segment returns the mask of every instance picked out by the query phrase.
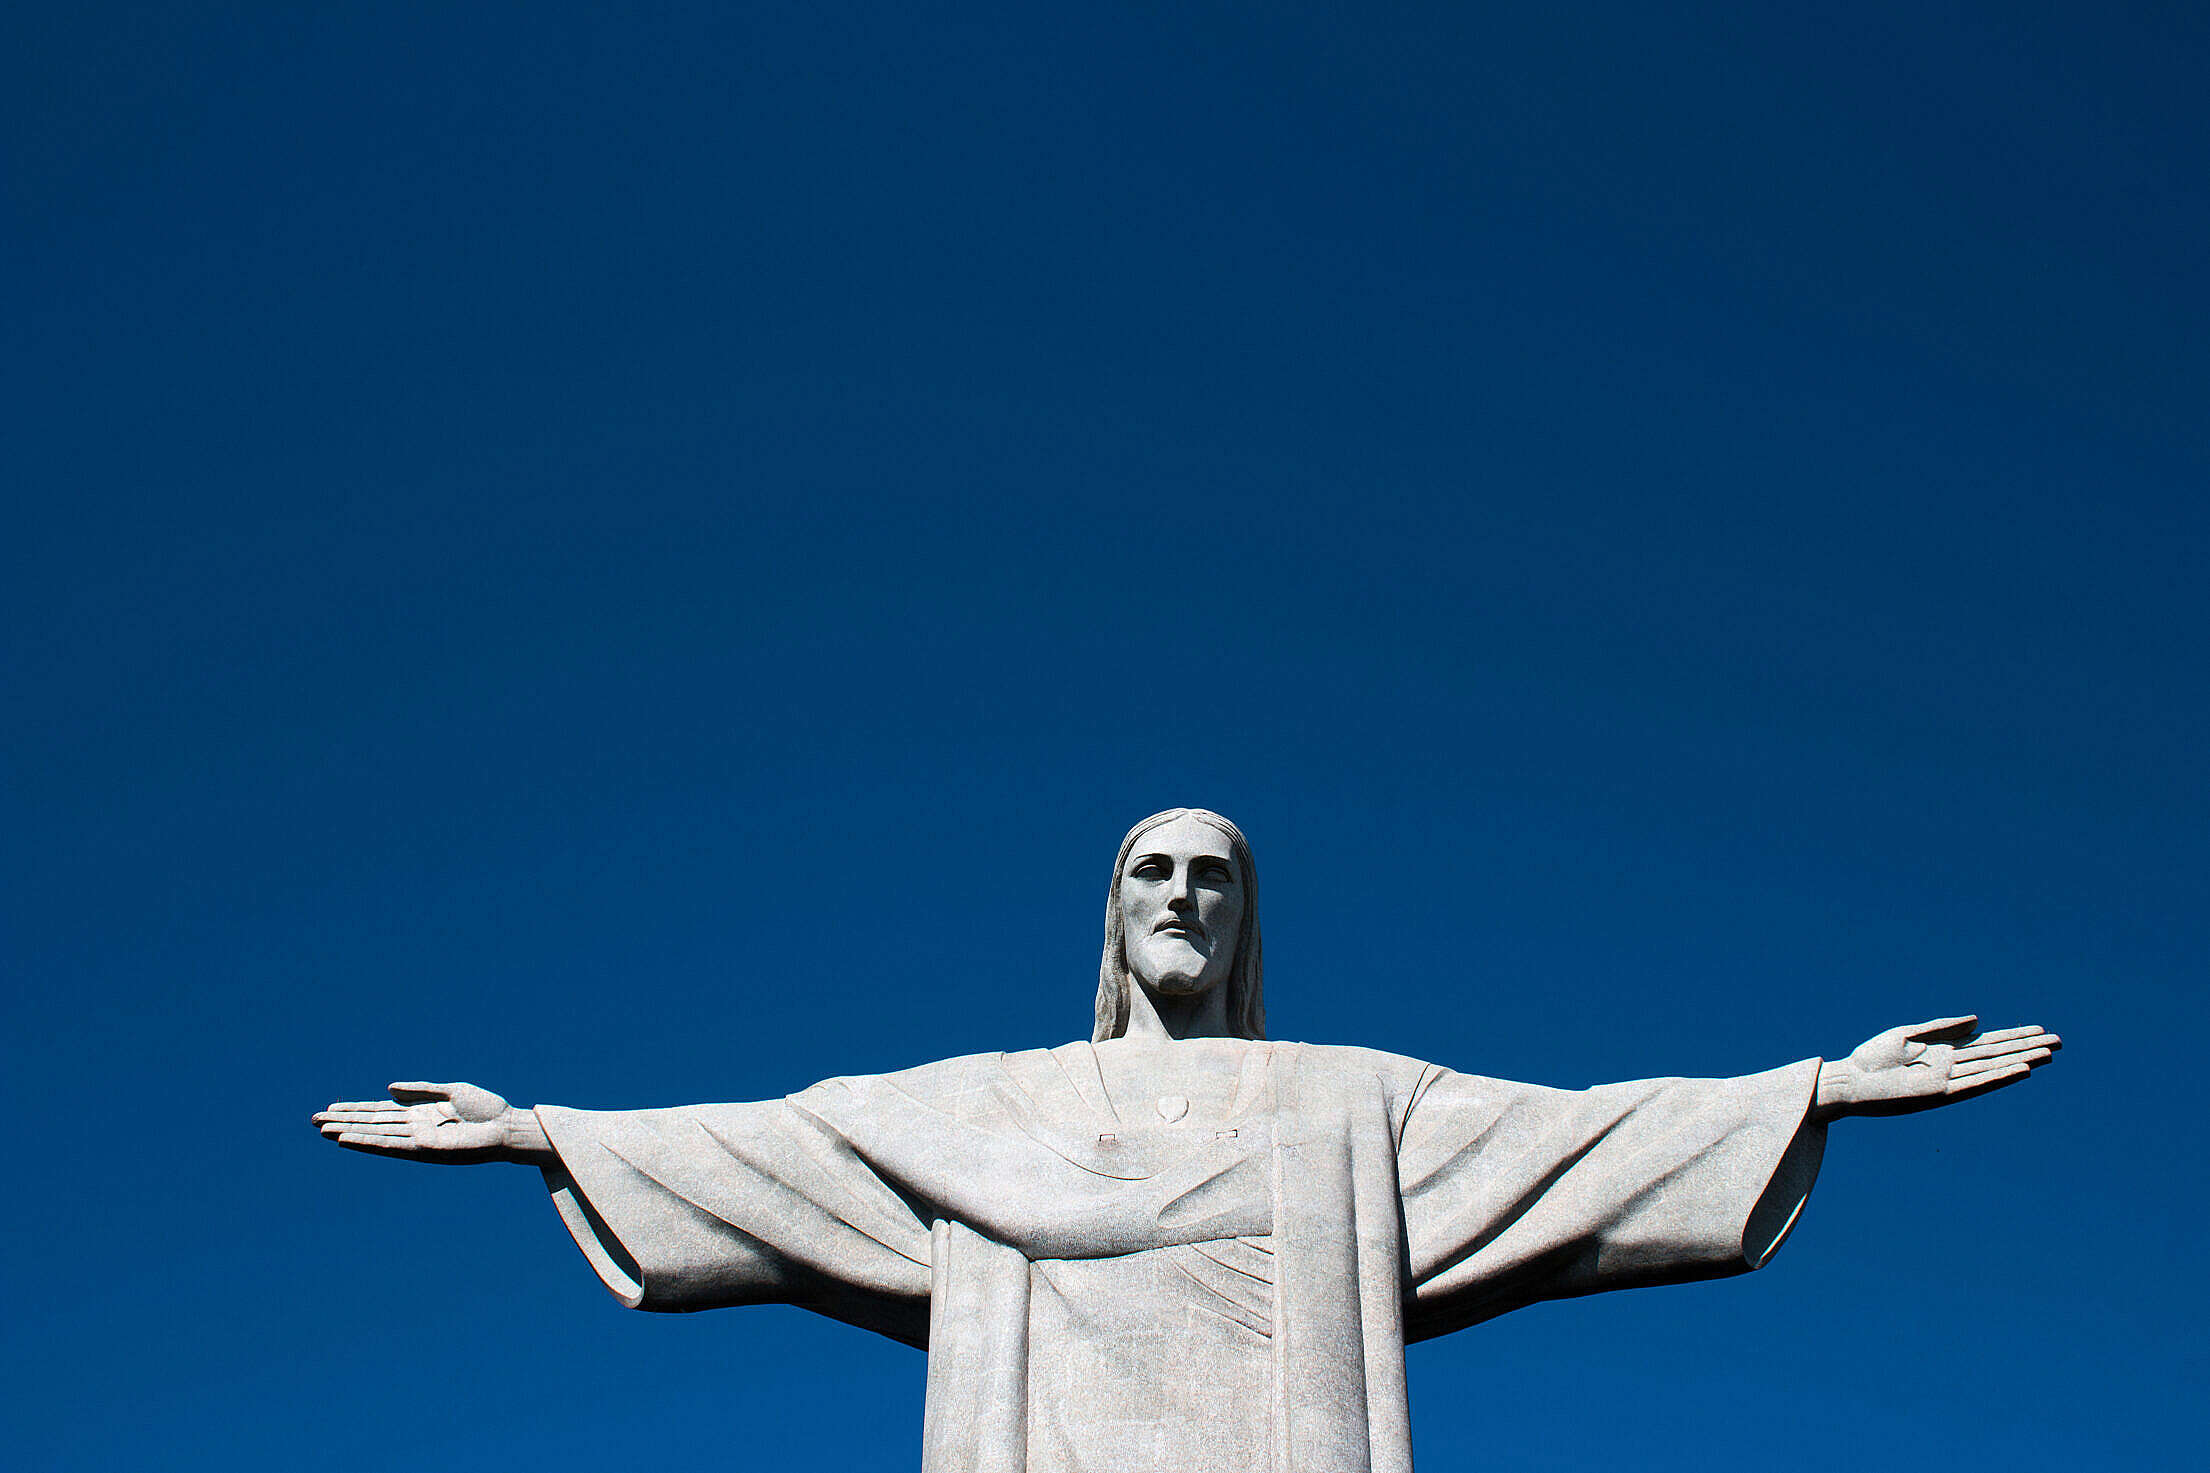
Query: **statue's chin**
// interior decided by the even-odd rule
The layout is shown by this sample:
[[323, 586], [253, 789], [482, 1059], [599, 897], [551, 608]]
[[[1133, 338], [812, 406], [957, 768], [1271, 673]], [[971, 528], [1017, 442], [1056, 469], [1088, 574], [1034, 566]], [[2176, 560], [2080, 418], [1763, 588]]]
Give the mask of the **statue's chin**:
[[1199, 995], [1209, 989], [1209, 981], [1201, 971], [1195, 974], [1171, 974], [1144, 982], [1148, 989], [1159, 995], [1179, 998]]
[[1168, 938], [1153, 938], [1150, 943], [1131, 948], [1128, 957], [1130, 970], [1136, 981], [1155, 996], [1182, 999], [1198, 996], [1210, 990], [1217, 978], [1212, 959], [1186, 943]]

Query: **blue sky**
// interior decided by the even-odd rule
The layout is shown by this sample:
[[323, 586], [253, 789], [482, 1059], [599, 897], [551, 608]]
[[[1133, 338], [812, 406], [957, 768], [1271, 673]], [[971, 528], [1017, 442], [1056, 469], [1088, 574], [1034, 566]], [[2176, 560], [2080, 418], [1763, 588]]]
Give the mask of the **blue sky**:
[[2205, 1180], [2191, 1139], [2204, 1008], [2210, 290], [2204, 15], [2178, 4], [1785, 7], [812, 4], [44, 7], [5, 51], [8, 528], [0, 553], [8, 1095], [18, 1138], [0, 1374], [24, 1466], [101, 1469], [912, 1468], [922, 1357], [796, 1310], [635, 1316], [599, 1290], [525, 1171], [408, 1169], [325, 1147], [306, 1114], [399, 1077], [468, 1078], [527, 1101], [613, 1106], [773, 1096], [822, 1078], [1084, 1033], [1107, 866], [1127, 823], [1171, 803], [1215, 806], [1245, 826], [1262, 864], [1273, 1029], [1552, 1084], [1758, 1070], [1949, 1011], [2059, 1028], [2070, 1049], [2028, 1086], [1971, 1108], [1841, 1126], [1801, 1230], [1769, 1271], [1742, 1280], [1544, 1306], [1411, 1352], [1421, 1469], [1861, 1468], [1868, 1446], [1955, 1466], [2166, 1468], [2196, 1447], [2205, 1300], [2192, 1269]]

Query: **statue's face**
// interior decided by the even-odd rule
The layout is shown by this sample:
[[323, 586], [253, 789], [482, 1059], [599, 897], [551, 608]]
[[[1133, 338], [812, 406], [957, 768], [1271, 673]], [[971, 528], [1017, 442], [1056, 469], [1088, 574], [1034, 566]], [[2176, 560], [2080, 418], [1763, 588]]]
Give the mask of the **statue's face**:
[[1132, 975], [1148, 989], [1169, 996], [1199, 996], [1229, 976], [1246, 900], [1243, 881], [1225, 834], [1201, 820], [1184, 816], [1150, 830], [1137, 838], [1120, 877], [1119, 902], [1125, 955]]

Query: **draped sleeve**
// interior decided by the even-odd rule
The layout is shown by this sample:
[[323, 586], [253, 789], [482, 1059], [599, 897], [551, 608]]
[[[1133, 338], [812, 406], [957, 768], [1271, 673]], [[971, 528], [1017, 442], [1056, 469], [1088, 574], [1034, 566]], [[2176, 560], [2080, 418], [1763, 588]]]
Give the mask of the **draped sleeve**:
[[926, 1344], [931, 1274], [930, 1225], [855, 1154], [849, 1142], [796, 1099], [606, 1113], [543, 1105], [536, 1111], [559, 1160], [544, 1173], [563, 1222], [606, 1287], [630, 1307], [672, 1312], [771, 1302], [796, 1304], [917, 1346]]
[[1397, 1166], [1403, 1213], [1408, 1340], [1446, 1333], [1540, 1300], [1739, 1274], [1766, 1263], [1790, 1230], [1817, 1174], [1826, 1128], [1809, 1120], [1820, 1060], [1812, 1059], [1761, 1074], [1721, 1080], [1659, 1079], [1568, 1091], [1465, 1075], [1429, 1066], [1400, 1119]]
[[536, 1112], [558, 1159], [545, 1176], [563, 1221], [601, 1280], [624, 1304], [648, 1310], [681, 1311], [770, 1302], [795, 1304], [926, 1347], [932, 1279], [945, 1271], [936, 1223], [952, 1223], [1031, 1260], [1102, 1258], [1268, 1231], [1272, 1124], [1257, 1118], [1237, 1129], [1181, 1135], [1126, 1126], [1078, 1087], [1089, 1044], [1063, 1050], [965, 1056], [894, 1074], [833, 1079], [779, 1101], [606, 1112], [540, 1106]]

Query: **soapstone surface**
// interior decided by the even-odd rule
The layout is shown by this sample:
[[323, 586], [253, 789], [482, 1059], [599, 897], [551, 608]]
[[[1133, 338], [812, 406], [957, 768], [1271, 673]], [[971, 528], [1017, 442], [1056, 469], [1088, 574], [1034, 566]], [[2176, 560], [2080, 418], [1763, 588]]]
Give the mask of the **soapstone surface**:
[[1981, 1032], [1969, 1016], [1888, 1029], [1840, 1061], [1810, 1059], [1735, 1079], [1657, 1079], [1572, 1091], [1459, 1074], [1439, 1065], [1355, 1047], [1272, 1042], [1265, 1035], [1256, 865], [1240, 830], [1205, 810], [1168, 810], [1132, 828], [1113, 865], [1091, 1038], [1047, 1049], [951, 1059], [888, 1075], [833, 1079], [781, 1100], [630, 1111], [517, 1108], [477, 1085], [397, 1084], [387, 1100], [333, 1104], [315, 1120], [340, 1145], [401, 1159], [526, 1162], [540, 1169], [561, 1219], [602, 1283], [626, 1305], [660, 1312], [788, 1302], [927, 1350], [924, 1473], [1407, 1473], [1412, 1464], [1403, 1347], [1547, 1299], [1746, 1273], [1771, 1259], [1803, 1210], [1834, 1118], [1927, 1109], [2019, 1082], [2061, 1045], [2038, 1027]]

